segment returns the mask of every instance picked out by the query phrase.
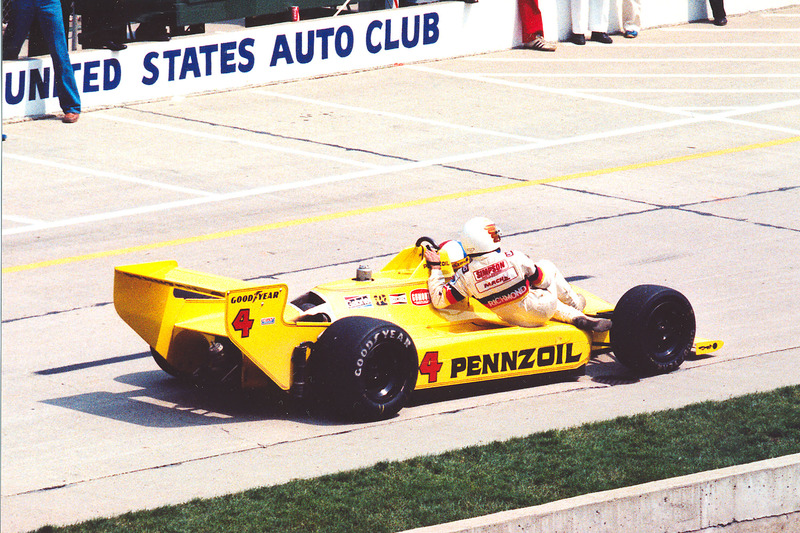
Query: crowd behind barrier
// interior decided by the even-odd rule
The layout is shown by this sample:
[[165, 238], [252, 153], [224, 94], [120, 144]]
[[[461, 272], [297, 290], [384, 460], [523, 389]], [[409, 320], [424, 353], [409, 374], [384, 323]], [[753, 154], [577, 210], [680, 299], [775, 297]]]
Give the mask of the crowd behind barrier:
[[[726, 17], [709, 8], [708, 0], [465, 0], [455, 1], [425, 0], [273, 0], [4, 0], [4, 45], [13, 37], [14, 46], [3, 46], [3, 121], [62, 113], [64, 122], [76, 122], [82, 107], [90, 109], [382, 67], [389, 65], [473, 55], [517, 47], [553, 52], [558, 42], [590, 40], [610, 44], [615, 33], [634, 38], [642, 28], [704, 20], [723, 25]], [[731, 14], [796, 5], [795, 0], [724, 0]], [[27, 19], [16, 36], [10, 7], [23, 6], [28, 13], [43, 8], [48, 32], [39, 38], [36, 33], [39, 24]], [[575, 26], [573, 15], [586, 12], [587, 2], [589, 15]], [[79, 91], [68, 90], [75, 85], [70, 77], [70, 62]], [[625, 5], [639, 13], [629, 21]], [[26, 38], [29, 27], [32, 33], [26, 48], [18, 37]], [[75, 93], [75, 102], [65, 101], [65, 95]], [[141, 42], [125, 50], [130, 41]]]
[[[336, 15], [425, 4], [438, 0], [209, 0], [189, 2], [185, 0], [61, 0], [65, 32], [70, 50], [101, 48], [122, 51], [130, 41], [165, 41], [172, 37], [203, 33], [207, 24], [243, 19], [245, 27]], [[611, 0], [518, 0], [523, 27], [523, 43], [526, 48], [551, 51], [555, 49], [554, 43], [545, 41], [540, 3], [557, 1], [566, 5], [572, 16], [571, 30], [566, 40], [582, 45], [580, 35], [588, 35], [591, 40], [610, 43], [606, 35], [619, 28], [622, 35], [629, 38], [637, 36], [641, 28], [642, 0], [615, 0], [616, 6], [611, 6]], [[48, 55], [47, 44], [38, 24], [33, 24], [25, 53], [29, 57]], [[723, 0], [710, 0], [713, 21], [720, 26], [727, 22]], [[11, 3], [26, 0], [3, 0], [3, 33], [5, 38], [7, 27], [11, 22]], [[615, 14], [620, 20], [620, 26], [609, 25], [609, 18]], [[706, 4], [706, 0], [697, 0], [697, 4]], [[479, 0], [463, 0], [469, 3]]]

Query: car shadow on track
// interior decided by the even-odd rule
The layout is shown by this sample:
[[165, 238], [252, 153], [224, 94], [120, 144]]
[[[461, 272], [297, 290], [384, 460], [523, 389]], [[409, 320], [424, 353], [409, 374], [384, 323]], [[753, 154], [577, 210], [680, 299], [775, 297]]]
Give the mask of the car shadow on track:
[[[324, 408], [315, 403], [296, 399], [276, 387], [254, 391], [226, 390], [199, 387], [186, 381], [169, 376], [159, 369], [118, 375], [109, 389], [118, 389], [124, 384], [123, 391], [98, 390], [75, 395], [43, 400], [43, 403], [144, 427], [171, 428], [276, 420], [283, 420], [316, 426], [341, 426], [351, 424], [355, 421], [327, 414]], [[632, 385], [640, 380], [637, 376], [610, 356], [602, 356], [589, 361], [584, 371], [552, 373], [466, 385], [438, 390], [415, 391], [409, 406], [429, 405], [450, 400], [484, 396], [511, 391], [579, 381], [602, 386]], [[96, 365], [87, 363], [65, 369], [52, 369], [36, 373], [44, 375], [84, 369]], [[148, 353], [113, 358], [113, 362], [149, 357]]]

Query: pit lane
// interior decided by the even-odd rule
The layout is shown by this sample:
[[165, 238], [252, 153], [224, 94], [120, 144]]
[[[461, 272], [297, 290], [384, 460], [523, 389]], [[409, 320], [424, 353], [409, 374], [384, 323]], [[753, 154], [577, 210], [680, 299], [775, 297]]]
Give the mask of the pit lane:
[[[724, 30], [701, 24], [646, 30], [634, 42], [617, 38], [612, 46], [562, 46], [552, 55], [518, 50], [85, 113], [75, 128], [51, 119], [4, 125], [3, 192], [2, 530], [14, 531], [160, 505], [495, 440], [627, 414], [673, 407], [797, 383], [799, 242], [800, 76], [798, 7], [732, 18]], [[110, 297], [114, 265], [175, 258], [182, 266], [245, 279], [281, 280], [297, 295], [321, 281], [351, 276], [361, 262], [379, 269], [391, 255], [423, 235], [454, 237], [464, 220], [480, 213], [493, 217], [504, 230], [506, 244], [552, 260], [583, 287], [612, 301], [636, 283], [661, 283], [682, 290], [694, 304], [700, 335], [726, 340], [718, 356], [690, 361], [675, 374], [639, 380], [607, 358], [592, 363], [582, 380], [419, 403], [384, 423], [351, 425], [309, 416], [280, 401], [210, 398], [172, 380], [155, 366], [141, 341], [115, 315]]]

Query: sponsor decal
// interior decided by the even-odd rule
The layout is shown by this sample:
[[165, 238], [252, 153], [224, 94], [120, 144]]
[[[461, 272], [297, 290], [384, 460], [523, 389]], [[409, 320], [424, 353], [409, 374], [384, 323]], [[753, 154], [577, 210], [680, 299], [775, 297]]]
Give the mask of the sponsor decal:
[[231, 296], [230, 304], [246, 303], [278, 298], [281, 292], [280, 290], [270, 291], [263, 291], [259, 290], [253, 293], [244, 295]]
[[399, 294], [393, 294], [389, 295], [389, 303], [392, 305], [399, 305], [408, 303], [407, 295], [404, 292]]
[[[567, 343], [548, 346], [488, 354], [452, 358], [451, 365], [450, 378], [469, 377], [531, 369], [535, 367], [541, 368], [578, 362], [581, 357], [580, 353], [573, 355], [573, 343]], [[429, 374], [420, 368], [421, 373]]]
[[385, 295], [381, 294], [377, 295], [373, 295], [373, 299], [376, 305], [381, 306], [394, 305], [407, 304], [408, 302], [407, 295], [404, 293], [395, 294]]
[[528, 283], [522, 283], [517, 286], [499, 293], [499, 294], [481, 299], [482, 303], [491, 309], [517, 300], [525, 297], [529, 291]]
[[410, 292], [410, 297], [413, 304], [419, 306], [424, 306], [430, 304], [431, 300], [430, 295], [427, 289], [416, 289]]
[[269, 317], [265, 318], [261, 318], [260, 322], [261, 326], [271, 325], [275, 324], [276, 320], [275, 317]]
[[368, 295], [359, 295], [357, 296], [349, 296], [345, 297], [345, 301], [348, 309], [365, 308], [373, 306], [371, 299]]
[[516, 269], [511, 268], [510, 271], [504, 272], [485, 281], [476, 283], [476, 288], [479, 293], [483, 293], [502, 285], [510, 282], [514, 282], [517, 277]]
[[509, 268], [508, 264], [504, 259], [495, 263], [493, 263], [485, 267], [478, 269], [474, 271], [474, 275], [475, 279], [479, 282], [491, 277], [498, 275]]
[[696, 352], [699, 353], [706, 351], [713, 351], [719, 348], [717, 342], [707, 342], [709, 343], [698, 344], [696, 347]]

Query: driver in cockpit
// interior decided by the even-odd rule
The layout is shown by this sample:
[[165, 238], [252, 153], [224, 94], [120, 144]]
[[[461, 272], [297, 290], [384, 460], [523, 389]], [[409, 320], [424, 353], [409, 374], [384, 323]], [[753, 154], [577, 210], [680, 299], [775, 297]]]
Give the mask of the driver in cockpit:
[[431, 271], [427, 282], [432, 304], [437, 308], [444, 308], [470, 297], [474, 297], [509, 324], [527, 327], [543, 326], [550, 319], [570, 324], [587, 331], [600, 332], [608, 331], [612, 325], [610, 320], [588, 316], [583, 313], [586, 303], [585, 297], [575, 291], [552, 262], [545, 260], [534, 262], [525, 254], [517, 251], [500, 251], [500, 232], [492, 221], [484, 217], [477, 217], [470, 220], [464, 225], [461, 241], [448, 241], [442, 247], [454, 269], [454, 275], [448, 280], [442, 272], [440, 253], [427, 247], [424, 252], [427, 264]]

